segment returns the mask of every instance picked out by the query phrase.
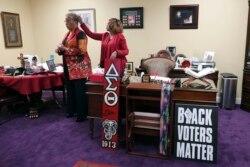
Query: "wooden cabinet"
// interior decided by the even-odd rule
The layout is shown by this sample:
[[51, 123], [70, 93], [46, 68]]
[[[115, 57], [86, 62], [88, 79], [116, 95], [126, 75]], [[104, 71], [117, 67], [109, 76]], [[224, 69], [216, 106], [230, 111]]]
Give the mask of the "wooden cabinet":
[[[165, 156], [158, 153], [159, 146], [160, 124], [160, 109], [161, 93], [161, 89], [162, 85], [154, 83], [130, 83], [127, 87], [127, 92], [126, 97], [127, 101], [126, 122], [126, 145], [127, 153], [135, 155], [139, 155], [151, 157], [162, 158], [167, 159], [169, 155]], [[147, 149], [149, 147], [155, 147], [155, 152], [148, 152]], [[149, 143], [145, 144], [147, 140], [151, 140]], [[139, 147], [143, 145], [142, 149]]]
[[[241, 109], [248, 111], [250, 111], [250, 11], [248, 14], [248, 19], [247, 36], [246, 46], [245, 55], [244, 67], [243, 74], [242, 93], [241, 102]], [[250, 2], [249, 0], [249, 4], [250, 6]]]
[[[150, 143], [146, 145], [142, 148], [136, 149], [137, 142], [136, 139], [136, 135], [140, 136], [154, 136], [158, 139], [156, 143], [156, 149], [158, 149], [159, 143], [159, 137], [160, 133], [159, 129], [160, 125], [158, 124], [158, 129], [154, 124], [160, 123], [159, 122], [159, 116], [156, 115], [160, 113], [161, 91], [162, 85], [153, 83], [131, 83], [127, 86], [126, 101], [127, 105], [126, 116], [126, 149], [129, 154], [147, 156], [168, 159], [171, 155], [173, 151], [173, 133], [175, 105], [177, 103], [189, 104], [206, 105], [216, 105], [216, 97], [217, 91], [216, 87], [212, 81], [211, 82], [212, 89], [194, 89], [179, 87], [175, 87], [171, 93], [171, 97], [169, 117], [169, 129], [168, 152], [166, 156], [159, 154], [157, 150], [155, 153], [151, 153], [147, 152], [146, 146], [153, 143], [154, 140]], [[130, 117], [136, 117], [137, 116], [137, 120]], [[146, 137], [142, 138], [146, 141]], [[182, 79], [181, 82], [182, 82], [186, 79]], [[136, 114], [132, 113], [138, 113]]]

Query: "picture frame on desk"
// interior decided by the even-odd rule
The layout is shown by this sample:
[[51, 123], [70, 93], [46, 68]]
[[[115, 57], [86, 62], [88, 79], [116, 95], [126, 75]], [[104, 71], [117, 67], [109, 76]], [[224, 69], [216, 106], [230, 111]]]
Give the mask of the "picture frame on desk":
[[56, 70], [56, 66], [54, 62], [54, 59], [49, 59], [51, 60], [47, 60], [46, 63], [48, 67], [48, 69], [51, 73], [52, 72]]
[[133, 62], [127, 62], [126, 65], [128, 74], [129, 73], [133, 73], [134, 69], [133, 71]]
[[167, 46], [166, 49], [171, 55], [173, 58], [176, 54], [176, 47], [172, 46]]
[[4, 66], [0, 66], [0, 75], [6, 74], [5, 73], [5, 71]]
[[148, 74], [144, 74], [142, 77], [142, 83], [150, 83], [150, 75]]
[[128, 29], [143, 28], [143, 7], [132, 7], [130, 8], [120, 8], [120, 19], [123, 25], [124, 30], [125, 29]]
[[19, 14], [15, 13], [3, 12], [1, 12], [1, 14], [3, 30], [5, 45], [6, 48], [17, 47], [22, 47], [22, 41], [21, 30], [20, 23]]
[[213, 51], [205, 51], [203, 60], [206, 62], [210, 62], [214, 61], [214, 56], [215, 52]]
[[170, 8], [170, 29], [198, 29], [198, 19], [199, 9], [199, 5], [171, 5]]

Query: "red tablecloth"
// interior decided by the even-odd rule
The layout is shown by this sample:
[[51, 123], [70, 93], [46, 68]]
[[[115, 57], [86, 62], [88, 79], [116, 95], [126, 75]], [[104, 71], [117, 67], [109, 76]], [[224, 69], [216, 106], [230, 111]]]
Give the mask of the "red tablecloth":
[[0, 83], [17, 91], [21, 94], [26, 95], [39, 92], [42, 90], [46, 89], [50, 89], [54, 87], [62, 86], [63, 84], [63, 73], [56, 73], [54, 74], [50, 73], [47, 75], [37, 75], [17, 76], [0, 76]]

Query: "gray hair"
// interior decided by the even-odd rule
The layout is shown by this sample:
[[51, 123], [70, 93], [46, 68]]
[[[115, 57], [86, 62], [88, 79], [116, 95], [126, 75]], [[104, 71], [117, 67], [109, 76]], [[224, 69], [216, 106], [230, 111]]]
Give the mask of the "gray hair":
[[71, 19], [74, 21], [78, 22], [78, 15], [74, 13], [67, 13], [66, 16], [66, 18]]

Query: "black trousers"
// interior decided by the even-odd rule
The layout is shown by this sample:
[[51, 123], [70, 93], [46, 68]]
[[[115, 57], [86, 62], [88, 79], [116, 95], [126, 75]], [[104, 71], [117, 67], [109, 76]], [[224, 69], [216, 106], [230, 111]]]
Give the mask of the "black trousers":
[[88, 114], [88, 110], [87, 103], [88, 105], [86, 91], [86, 86], [87, 78], [74, 80], [69, 80], [69, 75], [68, 68], [66, 64], [65, 56], [63, 56], [63, 64], [64, 71], [65, 81], [67, 92], [67, 113], [71, 115], [72, 115], [75, 113], [77, 114], [77, 118], [81, 119], [82, 118], [86, 118]]
[[66, 80], [67, 98], [67, 113], [72, 115], [75, 113], [77, 114], [77, 118], [86, 118], [88, 113], [87, 112], [87, 102], [86, 87], [86, 83], [87, 79], [86, 78], [84, 79], [70, 80]]

